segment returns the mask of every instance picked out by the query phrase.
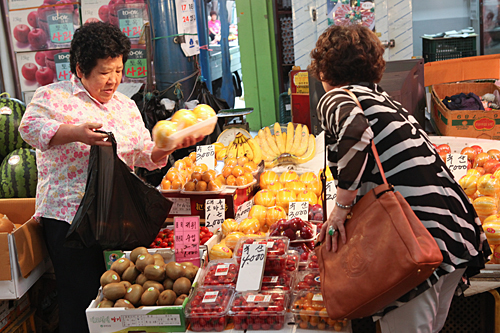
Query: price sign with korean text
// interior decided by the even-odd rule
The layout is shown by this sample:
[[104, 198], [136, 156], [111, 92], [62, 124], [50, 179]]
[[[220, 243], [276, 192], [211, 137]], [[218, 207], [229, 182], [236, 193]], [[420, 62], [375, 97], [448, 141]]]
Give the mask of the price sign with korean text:
[[300, 218], [304, 221], [308, 221], [309, 213], [309, 202], [290, 202], [289, 204], [289, 208], [288, 219], [291, 219], [296, 217]]
[[225, 219], [225, 199], [205, 199], [205, 225], [211, 232], [215, 233], [221, 226]]
[[194, 6], [194, 0], [177, 0], [175, 1], [177, 16], [177, 26], [178, 34], [182, 36], [181, 48], [186, 57], [193, 56], [199, 54], [199, 43], [197, 33], [197, 28], [195, 11]]
[[147, 76], [147, 63], [146, 50], [142, 49], [134, 48], [129, 53], [128, 58], [124, 66], [124, 72], [126, 77], [131, 78], [142, 78]]
[[65, 81], [70, 80], [71, 74], [70, 64], [69, 59], [69, 52], [60, 52], [62, 53], [55, 54], [54, 59], [56, 70], [56, 74], [58, 82], [59, 81]]
[[466, 175], [467, 171], [467, 157], [466, 155], [456, 154], [446, 154], [446, 164], [449, 169], [452, 173], [454, 177], [457, 181], [465, 175]]
[[337, 193], [335, 183], [334, 181], [328, 181], [326, 184], [325, 199], [326, 203], [324, 205], [325, 211], [327, 215], [328, 216], [329, 216], [334, 207], [334, 202], [336, 199]]
[[52, 43], [59, 44], [70, 43], [73, 37], [74, 30], [73, 19], [73, 13], [67, 12], [60, 12], [56, 11], [50, 14], [47, 14], [47, 23], [49, 28], [50, 40]]
[[187, 217], [174, 217], [174, 225], [175, 241], [174, 245], [176, 262], [190, 262], [199, 267], [200, 265], [199, 242], [200, 226], [200, 221], [199, 216], [189, 216]]
[[190, 215], [191, 213], [191, 202], [189, 198], [168, 198], [173, 201], [173, 204], [169, 214], [172, 215]]
[[196, 164], [199, 165], [204, 164], [208, 166], [210, 168], [215, 165], [215, 152], [214, 148], [216, 148], [212, 145], [201, 145], [196, 147]]
[[255, 243], [253, 244], [244, 244], [243, 246], [239, 273], [236, 288], [237, 291], [260, 290], [265, 263], [267, 250], [266, 244], [259, 244]]
[[245, 219], [246, 218], [248, 218], [249, 213], [254, 203], [252, 198], [251, 200], [245, 202], [238, 206], [237, 211], [235, 215], [235, 219], [238, 223]]
[[121, 8], [117, 10], [117, 15], [119, 23], [119, 28], [127, 37], [132, 38], [139, 38], [142, 31], [142, 27], [144, 23], [143, 16], [143, 10], [142, 6], [128, 6], [128, 4], [125, 8]]

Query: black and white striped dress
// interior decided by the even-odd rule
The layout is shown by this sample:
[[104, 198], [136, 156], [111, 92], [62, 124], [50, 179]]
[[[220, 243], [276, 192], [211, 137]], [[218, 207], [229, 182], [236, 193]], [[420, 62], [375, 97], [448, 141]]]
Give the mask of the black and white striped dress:
[[489, 255], [490, 251], [480, 221], [477, 217], [472, 205], [432, 145], [427, 135], [413, 117], [376, 84], [366, 83], [360, 83], [342, 87], [352, 91], [357, 97], [364, 111], [359, 108], [355, 102], [342, 88], [334, 89], [326, 93], [318, 103], [317, 112], [325, 133], [325, 141], [329, 146], [328, 159], [338, 187], [347, 190], [358, 190], [358, 199], [368, 191], [383, 183], [371, 152], [370, 141], [374, 139], [388, 182], [403, 195], [419, 218], [435, 239], [440, 248], [444, 258], [443, 262], [428, 280], [377, 315], [381, 315], [419, 295], [437, 282], [440, 277], [457, 269], [467, 267], [466, 275], [469, 277], [478, 273], [484, 266], [484, 254]]

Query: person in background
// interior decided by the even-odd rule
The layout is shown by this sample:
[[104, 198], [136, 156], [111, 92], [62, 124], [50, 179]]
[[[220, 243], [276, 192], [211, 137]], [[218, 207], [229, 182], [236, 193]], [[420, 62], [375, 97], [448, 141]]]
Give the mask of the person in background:
[[[92, 145], [108, 146], [112, 144], [106, 141], [107, 135], [94, 131], [98, 129], [114, 133], [117, 143], [117, 155], [130, 167], [139, 166], [152, 170], [166, 165], [168, 156], [172, 151], [159, 150], [153, 142], [136, 105], [132, 100], [117, 91], [131, 46], [129, 39], [116, 27], [110, 24], [99, 22], [86, 24], [75, 31], [70, 50], [70, 65], [73, 76], [70, 81], [64, 81], [41, 87], [37, 90], [22, 119], [19, 129], [24, 140], [36, 148], [38, 175], [35, 216], [43, 226], [46, 245], [55, 270], [59, 308], [59, 333], [89, 332], [85, 310], [97, 295], [100, 284], [100, 277], [105, 270], [102, 248], [97, 245], [89, 248], [77, 249], [64, 247], [65, 237], [85, 192], [90, 150]], [[191, 146], [203, 138], [189, 136], [175, 149]]]
[[[345, 221], [356, 201], [369, 191], [383, 182], [371, 150], [371, 141], [375, 143], [387, 179], [405, 198], [421, 221], [436, 241], [443, 255], [444, 261], [425, 282], [376, 314], [373, 319], [379, 321], [383, 333], [392, 332], [439, 332], [444, 325], [455, 290], [462, 280], [477, 274], [484, 265], [485, 259], [491, 252], [479, 220], [472, 205], [419, 124], [399, 103], [395, 101], [378, 85], [385, 70], [384, 49], [375, 33], [359, 25], [345, 27], [341, 26], [330, 26], [319, 38], [311, 54], [312, 60], [309, 72], [321, 81], [326, 92], [319, 102], [317, 108], [318, 117], [325, 132], [329, 163], [337, 183], [337, 195], [334, 208], [320, 232], [319, 241], [325, 242], [328, 250], [337, 251], [338, 242], [346, 243]], [[355, 94], [363, 109], [359, 108], [354, 99], [343, 89], [347, 89]]]
[[213, 42], [219, 42], [221, 37], [221, 24], [220, 20], [216, 20], [218, 16], [216, 11], [211, 11], [210, 14], [211, 19], [210, 19], [208, 23], [209, 33], [210, 40]]

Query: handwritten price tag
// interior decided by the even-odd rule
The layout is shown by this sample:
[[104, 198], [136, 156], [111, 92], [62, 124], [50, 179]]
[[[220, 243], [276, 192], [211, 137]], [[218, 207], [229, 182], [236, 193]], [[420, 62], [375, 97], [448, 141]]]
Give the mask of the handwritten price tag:
[[174, 217], [174, 227], [175, 241], [174, 245], [176, 262], [190, 262], [199, 267], [200, 265], [199, 245], [200, 223], [199, 216], [191, 216], [187, 217]]
[[467, 171], [467, 157], [466, 155], [456, 154], [447, 154], [446, 157], [446, 164], [449, 169], [452, 173], [454, 177], [457, 181], [465, 175], [466, 175]]
[[53, 14], [47, 15], [47, 23], [49, 27], [50, 39], [52, 43], [61, 44], [66, 43], [70, 43], [72, 39], [74, 31], [73, 20], [73, 13], [62, 13], [56, 12]]
[[296, 217], [300, 218], [304, 221], [308, 221], [309, 211], [309, 203], [307, 202], [290, 202], [289, 204], [289, 208], [288, 219], [291, 219]]
[[248, 216], [252, 206], [253, 206], [253, 199], [248, 201], [247, 201], [242, 204], [240, 206], [239, 205], [235, 216], [235, 220], [238, 222], [240, 222], [244, 219], [249, 217]]
[[267, 249], [266, 244], [244, 244], [240, 265], [240, 269], [236, 286], [236, 291], [260, 290], [266, 257]]
[[206, 199], [205, 204], [205, 225], [211, 232], [215, 233], [221, 226], [225, 219], [225, 199]]
[[170, 214], [173, 215], [190, 215], [191, 213], [191, 202], [189, 198], [168, 198], [170, 199], [174, 202], [171, 209]]
[[326, 203], [324, 203], [325, 211], [327, 215], [328, 216], [329, 216], [334, 207], [334, 202], [336, 199], [337, 194], [336, 187], [334, 181], [328, 181], [326, 184], [326, 195], [325, 197]]
[[196, 147], [196, 164], [199, 165], [204, 164], [208, 166], [209, 168], [215, 165], [215, 153], [214, 146], [212, 145], [202, 145]]

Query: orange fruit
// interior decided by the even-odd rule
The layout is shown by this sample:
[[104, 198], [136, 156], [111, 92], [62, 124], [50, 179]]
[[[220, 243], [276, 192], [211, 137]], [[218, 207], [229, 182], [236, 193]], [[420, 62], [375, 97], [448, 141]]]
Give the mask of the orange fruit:
[[232, 176], [234, 175], [229, 175], [226, 179], [226, 184], [230, 186], [234, 186], [236, 183], [236, 177]]
[[196, 161], [196, 152], [191, 152], [189, 155], [189, 157], [192, 161], [194, 164]]
[[194, 183], [196, 182], [191, 181], [187, 182], [184, 186], [184, 190], [187, 191], [195, 191], [196, 184]]
[[244, 174], [244, 171], [242, 167], [238, 165], [236, 166], [232, 169], [232, 175], [236, 177], [238, 177]]
[[248, 161], [243, 167], [244, 167], [245, 171], [249, 172], [253, 172], [257, 170], [258, 167], [256, 163], [252, 161]]
[[226, 158], [224, 162], [224, 164], [225, 166], [234, 167], [238, 164], [236, 158]]
[[193, 172], [191, 175], [191, 180], [196, 181], [200, 181], [202, 178], [202, 174], [199, 172]]
[[192, 111], [196, 117], [198, 121], [202, 121], [210, 118], [216, 116], [216, 114], [212, 107], [208, 105], [204, 104], [198, 104]]
[[196, 183], [196, 191], [206, 191], [207, 189], [207, 182], [203, 181], [200, 181]]
[[299, 180], [304, 183], [306, 184], [309, 183], [314, 180], [317, 180], [317, 176], [312, 172], [305, 172], [304, 174], [300, 175]]
[[189, 156], [187, 156], [182, 159], [182, 161], [185, 163], [186, 167], [187, 168], [191, 168], [193, 164], [193, 162]]
[[306, 184], [306, 190], [312, 191], [318, 197], [319, 197], [322, 191], [322, 185], [321, 181], [317, 180]]
[[224, 167], [223, 167], [222, 171], [221, 175], [222, 174], [224, 178], [226, 178], [230, 175], [232, 174], [232, 167], [226, 166]]
[[206, 172], [210, 173], [214, 179], [216, 178], [217, 174], [215, 170], [211, 169], [206, 171]]
[[206, 171], [202, 174], [202, 180], [206, 182], [208, 185], [208, 181], [209, 183], [210, 181], [215, 179], [215, 178], [210, 172]]
[[266, 207], [270, 207], [275, 205], [276, 201], [275, 191], [266, 190], [265, 188], [265, 190], [261, 190], [256, 193], [254, 197], [254, 201], [256, 205], [261, 205]]
[[296, 200], [302, 202], [306, 201], [313, 205], [317, 204], [318, 199], [315, 193], [309, 190], [305, 190], [300, 192], [299, 193], [298, 191]]
[[169, 190], [171, 187], [171, 181], [170, 181], [165, 178], [164, 177], [161, 183], [161, 188], [164, 190]]
[[165, 177], [165, 178], [171, 182], [175, 179], [179, 177], [179, 170], [174, 168], [170, 168], [167, 173]]
[[186, 128], [193, 125], [197, 123], [197, 118], [193, 111], [185, 109], [181, 109], [177, 111], [172, 115], [171, 121], [177, 124], [177, 130], [182, 130], [180, 129]]
[[280, 179], [279, 178], [275, 172], [271, 171], [266, 171], [262, 173], [260, 177], [260, 187], [263, 189], [267, 188], [268, 184], [270, 184], [278, 181]]
[[242, 167], [247, 163], [249, 162], [248, 158], [246, 156], [242, 156], [237, 158], [237, 164]]
[[285, 183], [285, 188], [293, 191], [297, 194], [299, 192], [306, 190], [306, 185], [302, 182], [298, 180], [293, 180]]
[[172, 189], [181, 189], [182, 187], [182, 183], [180, 179], [177, 178], [172, 181]]
[[178, 161], [175, 161], [174, 166], [175, 168], [180, 170], [185, 169], [186, 169], [186, 165], [184, 161], [180, 160], [176, 160]]
[[208, 183], [208, 191], [216, 191], [220, 190], [220, 186], [213, 180]]
[[267, 185], [267, 189], [275, 192], [280, 190], [283, 189], [284, 186], [278, 181], [271, 183]]
[[296, 197], [295, 192], [287, 189], [284, 189], [276, 193], [276, 205], [283, 207], [288, 214], [289, 204], [291, 202], [292, 202], [296, 201]]
[[254, 178], [252, 174], [247, 172], [246, 172], [242, 175], [247, 179], [247, 183], [250, 183], [254, 181]]
[[247, 185], [248, 183], [248, 182], [247, 178], [243, 175], [236, 177], [236, 185], [239, 186]]
[[208, 170], [208, 166], [206, 164], [202, 163], [201, 162], [200, 167], [201, 167], [203, 171], [207, 171]]
[[220, 185], [225, 185], [226, 183], [226, 178], [221, 174], [217, 176], [215, 180], [218, 181], [219, 181]]
[[197, 172], [202, 173], [204, 172], [203, 168], [200, 166], [194, 166], [193, 171], [193, 172]]
[[284, 184], [290, 181], [294, 180], [298, 180], [299, 178], [298, 174], [295, 171], [289, 170], [280, 175], [279, 180], [282, 184]]

